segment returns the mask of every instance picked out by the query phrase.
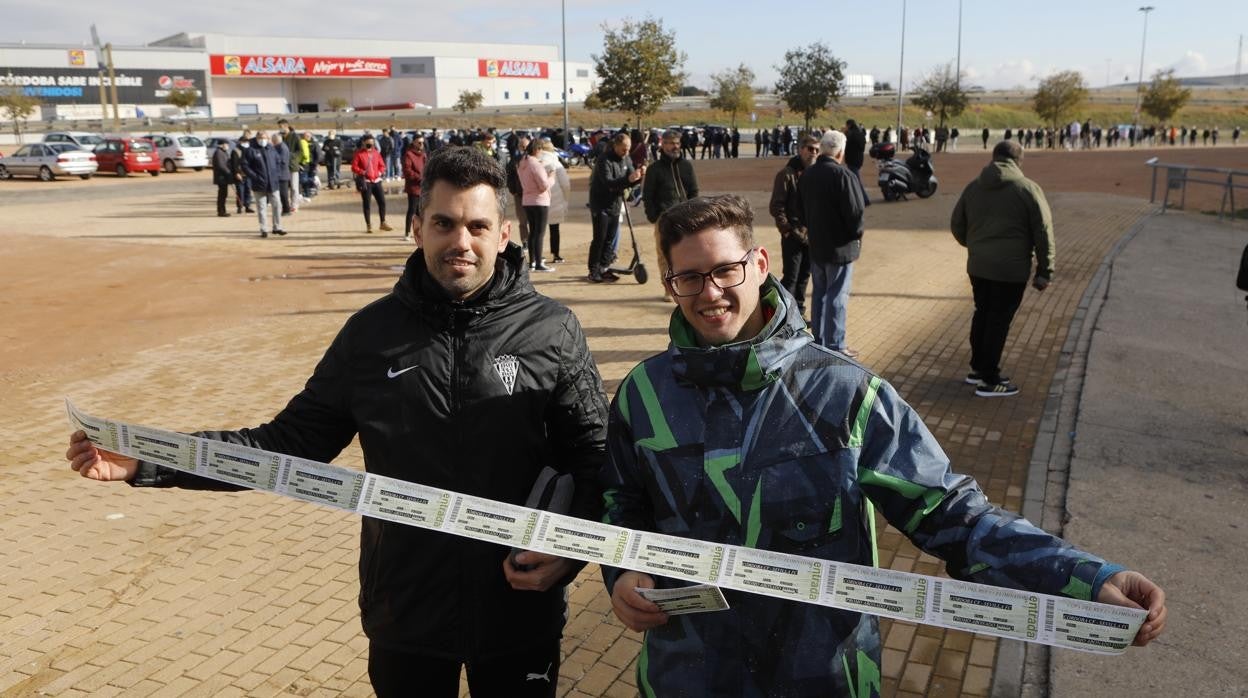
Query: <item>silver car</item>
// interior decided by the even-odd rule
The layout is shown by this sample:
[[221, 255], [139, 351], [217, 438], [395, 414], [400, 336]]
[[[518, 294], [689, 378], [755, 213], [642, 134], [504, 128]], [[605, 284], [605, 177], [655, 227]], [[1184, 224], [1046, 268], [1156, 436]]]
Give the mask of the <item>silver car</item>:
[[98, 165], [95, 154], [68, 143], [40, 143], [24, 145], [11, 155], [0, 160], [0, 179], [8, 179], [17, 175], [28, 175], [37, 177], [43, 181], [51, 181], [57, 176], [77, 176], [83, 179], [88, 179], [96, 172]]

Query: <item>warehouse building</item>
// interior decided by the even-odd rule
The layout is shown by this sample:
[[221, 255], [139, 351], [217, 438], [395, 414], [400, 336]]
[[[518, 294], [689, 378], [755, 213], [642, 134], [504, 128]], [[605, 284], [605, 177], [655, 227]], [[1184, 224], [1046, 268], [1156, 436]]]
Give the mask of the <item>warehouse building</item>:
[[[140, 47], [117, 47], [112, 52], [121, 118], [170, 113], [169, 89], [195, 89], [199, 98], [193, 110], [219, 117], [329, 111], [332, 105], [359, 110], [442, 109], [454, 106], [462, 92], [481, 91], [485, 108], [562, 103], [563, 67], [556, 45], [262, 37], [215, 34], [180, 33]], [[98, 52], [91, 46], [21, 44], [0, 44], [0, 87], [17, 88], [41, 101], [45, 118], [97, 118], [100, 111]], [[568, 102], [581, 103], [596, 83], [592, 63], [567, 63]], [[106, 89], [105, 102], [112, 102], [111, 89]]]

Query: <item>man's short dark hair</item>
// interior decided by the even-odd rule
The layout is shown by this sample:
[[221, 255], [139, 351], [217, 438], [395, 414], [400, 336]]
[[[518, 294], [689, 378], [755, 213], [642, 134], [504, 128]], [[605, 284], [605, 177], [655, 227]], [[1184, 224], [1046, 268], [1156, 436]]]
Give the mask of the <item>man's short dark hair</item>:
[[798, 143], [799, 150], [811, 145], [818, 145], [820, 141], [816, 137], [809, 133], [806, 133], [801, 136]]
[[992, 154], [993, 160], [1003, 160], [1007, 159], [1012, 160], [1016, 163], [1020, 163], [1023, 156], [1023, 148], [1016, 142], [1011, 140], [1009, 141], [1000, 141], [994, 148]]
[[738, 195], [729, 194], [710, 197], [699, 197], [679, 203], [665, 211], [658, 220], [659, 237], [661, 251], [670, 266], [670, 249], [685, 238], [709, 229], [727, 229], [734, 233], [745, 247], [751, 249], [757, 246], [752, 229], [753, 213], [749, 203]]
[[467, 189], [483, 184], [493, 188], [498, 206], [500, 222], [505, 216], [505, 209], [508, 196], [506, 174], [500, 164], [495, 159], [478, 148], [468, 146], [440, 147], [428, 160], [423, 172], [421, 202], [421, 211], [427, 211], [435, 184], [442, 181], [458, 189]]

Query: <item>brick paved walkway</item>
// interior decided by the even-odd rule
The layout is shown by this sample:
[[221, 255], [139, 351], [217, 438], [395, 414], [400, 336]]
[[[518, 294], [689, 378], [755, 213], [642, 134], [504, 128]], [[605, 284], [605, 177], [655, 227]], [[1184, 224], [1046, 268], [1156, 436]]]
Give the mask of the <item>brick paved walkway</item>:
[[[74, 222], [47, 224], [47, 208], [8, 206], [0, 235], [41, 226], [51, 251], [70, 249], [79, 235], [110, 245], [179, 247], [207, 259], [287, 255], [307, 267], [304, 276], [256, 280], [257, 294], [276, 284], [308, 284], [309, 294], [336, 283], [311, 309], [277, 306], [252, 319], [188, 324], [181, 339], [125, 354], [107, 351], [107, 336], [84, 337], [81, 356], [55, 369], [0, 366], [0, 379], [8, 398], [0, 407], [5, 515], [0, 521], [0, 692], [4, 695], [370, 695], [356, 601], [357, 522], [346, 514], [267, 495], [142, 490], [84, 482], [64, 467], [64, 395], [90, 412], [175, 429], [245, 426], [266, 419], [297, 390], [347, 313], [388, 289], [406, 252], [396, 239], [360, 236], [356, 199], [339, 194], [324, 196], [293, 219], [293, 236], [279, 242], [216, 232], [214, 219], [178, 220], [176, 233], [162, 217], [126, 218], [124, 201], [98, 204]], [[965, 344], [971, 305], [962, 252], [945, 230], [952, 194], [930, 200], [869, 209], [869, 240], [858, 268], [850, 311], [849, 342], [921, 412], [959, 469], [976, 475], [993, 501], [1019, 509], [1034, 434], [1071, 317], [1090, 274], [1106, 250], [1146, 209], [1138, 200], [1071, 194], [1052, 197], [1058, 228], [1058, 276], [1044, 295], [1028, 291], [1004, 362], [1024, 393], [1007, 400], [977, 400], [960, 380], [967, 369]], [[610, 390], [636, 361], [664, 347], [667, 312], [655, 283], [588, 286], [577, 281], [581, 264], [570, 263], [537, 286], [577, 310]], [[990, 683], [996, 642], [970, 634], [885, 622], [884, 696], [986, 694]], [[570, 696], [633, 696], [638, 637], [614, 622], [596, 570], [588, 569], [573, 586], [559, 693]], [[890, 529], [881, 534], [882, 562], [895, 568], [936, 575], [942, 567]], [[579, 210], [565, 232], [565, 257], [583, 260], [589, 227]], [[74, 302], [56, 297], [53, 280], [32, 280], [49, 284], [49, 323]], [[337, 462], [359, 468], [361, 457], [354, 445]], [[752, 192], [752, 203], [765, 206], [765, 194]], [[776, 249], [774, 233], [766, 232], [763, 243]]]

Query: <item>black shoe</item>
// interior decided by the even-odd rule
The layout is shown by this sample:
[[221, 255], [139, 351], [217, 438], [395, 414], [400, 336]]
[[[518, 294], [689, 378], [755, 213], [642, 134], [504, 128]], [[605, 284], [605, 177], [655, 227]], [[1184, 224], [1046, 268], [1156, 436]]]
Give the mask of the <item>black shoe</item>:
[[244, 209], [245, 214], [246, 213], [255, 213], [255, 209], [249, 207]]
[[286, 231], [282, 229], [277, 229], [273, 231], [274, 235], [280, 236], [284, 236], [287, 235], [287, 231]]
[[553, 258], [552, 261], [554, 263], [561, 263], [565, 262], [565, 259], [560, 256], [556, 254]]
[[261, 230], [260, 233], [260, 237], [263, 238], [268, 238], [269, 234], [267, 231]]
[[596, 272], [592, 272], [587, 275], [586, 280], [592, 283], [604, 283], [604, 278], [600, 273]]
[[603, 281], [610, 282], [615, 282], [619, 281], [619, 276], [614, 272], [608, 269], [602, 272], [601, 276]]
[[545, 265], [545, 264], [540, 262], [533, 267], [533, 271], [541, 273], [554, 272], [556, 268]]
[[993, 384], [985, 383], [980, 383], [976, 389], [975, 394], [980, 397], [1003, 397], [1015, 395], [1019, 393], [1019, 388], [1005, 380]]
[[223, 211], [221, 211], [217, 213], [218, 218], [219, 217], [229, 217], [232, 215], [227, 212]]
[[[977, 372], [972, 372], [967, 374], [965, 380], [965, 384], [976, 385], [985, 382], [983, 376]], [[1001, 375], [995, 383], [1008, 383], [1010, 379], [1008, 376]]]

